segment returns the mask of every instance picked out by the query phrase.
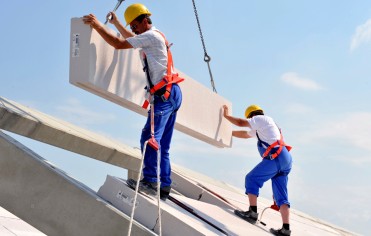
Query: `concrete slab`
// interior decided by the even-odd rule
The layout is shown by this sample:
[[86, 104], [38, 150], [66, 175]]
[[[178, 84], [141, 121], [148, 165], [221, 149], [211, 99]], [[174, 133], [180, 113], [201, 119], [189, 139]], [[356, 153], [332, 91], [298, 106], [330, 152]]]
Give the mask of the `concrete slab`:
[[[187, 212], [177, 206], [166, 201], [167, 202], [161, 201], [162, 233], [170, 236], [175, 235], [179, 236], [200, 235], [220, 235], [220, 232], [210, 226], [198, 221]], [[98, 195], [128, 215], [130, 215], [132, 209], [134, 196], [135, 192], [125, 184], [125, 180], [112, 176], [107, 176], [106, 181], [98, 191]], [[134, 219], [135, 219], [142, 224], [158, 233], [159, 232], [157, 199], [154, 197], [149, 197], [148, 195], [138, 194], [137, 199], [137, 203], [135, 208]]]
[[[104, 41], [97, 32], [90, 27], [83, 24], [81, 18], [72, 18], [71, 23], [70, 66], [70, 83], [142, 115], [147, 115], [147, 111], [142, 108], [145, 97], [145, 92], [146, 80], [138, 50], [116, 50]], [[185, 74], [177, 70], [182, 77], [187, 79], [178, 85], [182, 88], [183, 96], [183, 104], [178, 113], [177, 120], [175, 127], [178, 130], [196, 138], [218, 147], [230, 147], [232, 144], [232, 129], [231, 124], [222, 118], [222, 107], [225, 103], [231, 108], [231, 103]], [[116, 33], [112, 29], [111, 32]]]
[[128, 146], [105, 137], [81, 128], [64, 121], [27, 107], [13, 101], [0, 97], [0, 128], [20, 135], [52, 145], [76, 153], [101, 161], [118, 166], [122, 167], [129, 170], [138, 171], [141, 157], [140, 150]]
[[15, 234], [10, 231], [6, 228], [4, 226], [0, 225], [0, 235], [5, 236], [15, 236]]
[[8, 235], [15, 236], [13, 235], [20, 236], [45, 236], [47, 235], [39, 231], [30, 225], [26, 223], [18, 218], [0, 218], [0, 235], [5, 236], [3, 235]]
[[37, 230], [37, 229], [23, 221], [21, 219], [7, 211], [4, 208], [0, 207], [0, 235], [3, 236], [45, 236], [45, 234]]
[[272, 235], [269, 232], [269, 228], [259, 224], [253, 225], [238, 217], [234, 215], [233, 210], [224, 208], [214, 205], [188, 198], [184, 196], [176, 196], [176, 198], [180, 200], [187, 205], [192, 208], [195, 212], [213, 223], [227, 232], [227, 235], [234, 235], [234, 236], [251, 234], [252, 235]]
[[236, 208], [236, 206], [230, 205], [232, 204], [215, 195], [203, 188], [196, 182], [191, 179], [184, 176], [173, 168], [172, 173], [172, 188], [183, 195], [189, 198], [208, 203], [213, 204], [220, 207], [232, 209], [232, 208]]
[[[180, 167], [176, 167], [172, 170], [178, 175], [177, 179], [181, 176], [181, 181], [177, 182], [176, 185], [177, 191], [181, 193], [185, 193], [185, 196], [189, 196], [191, 199], [183, 199], [183, 201], [191, 205], [191, 207], [203, 212], [207, 215], [212, 215], [214, 220], [220, 220], [222, 222], [228, 222], [223, 220], [229, 215], [221, 213], [212, 214], [218, 210], [212, 210], [211, 207], [205, 207], [202, 203], [199, 207], [195, 200], [216, 205], [228, 212], [233, 212], [234, 209], [248, 210], [248, 199], [243, 190], [238, 190], [234, 187], [199, 174], [195, 174], [192, 172]], [[290, 216], [291, 229], [297, 235], [357, 235], [354, 233], [319, 219], [314, 218], [294, 209], [291, 209]], [[258, 200], [258, 208], [259, 218], [271, 228], [280, 228], [282, 225], [281, 217], [279, 212], [269, 208], [273, 204], [273, 200], [268, 200], [260, 197]], [[238, 226], [233, 226], [236, 221], [232, 220], [226, 224], [232, 228], [237, 227], [237, 232], [244, 236], [247, 232], [251, 232], [251, 228], [245, 228], [243, 232], [238, 231]], [[263, 227], [260, 223], [256, 225], [267, 231], [267, 227]], [[262, 211], [268, 207], [264, 212], [262, 219], [261, 217]], [[250, 223], [245, 222], [246, 225], [250, 226]], [[192, 191], [198, 193], [192, 195]], [[199, 194], [198, 198], [193, 197]], [[219, 216], [224, 216], [220, 218]]]
[[[129, 217], [125, 215], [97, 196], [95, 192], [64, 173], [64, 172], [53, 166], [35, 153], [4, 133], [0, 132], [0, 205], [9, 211], [47, 235], [75, 236], [87, 235], [91, 236], [106, 235], [119, 235], [127, 229], [129, 221]], [[154, 235], [151, 231], [136, 222], [133, 226], [133, 235]], [[10, 226], [12, 222], [7, 222]]]
[[[33, 152], [1, 132], [0, 139], [0, 205], [15, 214], [22, 219], [39, 229], [43, 228], [45, 224], [53, 225], [67, 217], [66, 211], [73, 212], [71, 221], [77, 217], [76, 222], [71, 223], [67, 222], [62, 226], [60, 225], [54, 230], [62, 235], [74, 235], [72, 234], [63, 234], [67, 229], [72, 230], [79, 221], [85, 219], [78, 211], [82, 209], [88, 209], [85, 215], [104, 218], [97, 225], [107, 219], [111, 219], [109, 224], [115, 224], [114, 227], [120, 227], [126, 222], [123, 213], [77, 181], [69, 177]], [[135, 158], [140, 157], [139, 151], [128, 148], [111, 148], [125, 146], [62, 121], [5, 99], [0, 98], [0, 128], [16, 133], [75, 152], [80, 153], [79, 149], [73, 142], [84, 145], [86, 149], [102, 148], [114, 151], [121, 158]], [[247, 199], [242, 190], [198, 173], [173, 164], [174, 187], [177, 191], [192, 199], [189, 204], [196, 204], [191, 202], [200, 199], [200, 204], [209, 203], [227, 211], [231, 211], [236, 206], [242, 209], [247, 209]], [[296, 235], [357, 235], [351, 232], [318, 219], [314, 218], [294, 209], [291, 209], [291, 226]], [[170, 214], [162, 220], [171, 222], [172, 215], [189, 220], [189, 224], [194, 225], [201, 223], [182, 210], [165, 203], [171, 207], [166, 210]], [[281, 227], [281, 221], [279, 213], [268, 209], [264, 214], [263, 221], [267, 223], [269, 227]], [[109, 163], [120, 166], [132, 166], [124, 164], [128, 162], [118, 160], [114, 162], [100, 158], [94, 152], [84, 151], [85, 155], [100, 159]], [[259, 212], [261, 213], [264, 207], [271, 206], [272, 200], [259, 198]], [[216, 193], [233, 204], [226, 204], [212, 192]], [[0, 226], [0, 232], [5, 231]], [[103, 216], [95, 213], [102, 212]]]
[[[198, 218], [181, 208], [169, 199], [165, 202], [161, 201], [163, 229], [163, 235], [245, 235], [251, 234], [254, 235], [271, 235], [268, 229], [281, 227], [281, 218], [279, 212], [272, 210], [265, 211], [263, 219], [267, 226], [258, 223], [253, 225], [236, 216], [231, 208], [225, 208], [177, 194], [171, 194], [171, 196], [189, 208], [200, 217]], [[110, 202], [119, 209], [129, 215], [132, 208], [132, 201], [134, 197], [134, 191], [125, 185], [125, 180], [111, 176], [107, 176], [106, 181], [100, 189], [98, 193], [101, 197]], [[295, 235], [354, 235], [352, 233], [330, 225], [323, 222], [293, 211], [291, 217], [291, 227]], [[157, 198], [139, 194], [138, 201], [135, 212], [135, 219], [147, 227], [155, 229], [155, 232], [158, 232]], [[230, 198], [235, 197], [233, 192], [228, 192], [224, 190], [223, 197]], [[215, 230], [200, 219], [204, 219], [221, 230]], [[244, 206], [247, 210], [248, 205], [247, 201]], [[260, 215], [263, 208], [259, 208]], [[204, 231], [211, 229], [211, 232]], [[212, 190], [217, 192], [217, 189]]]

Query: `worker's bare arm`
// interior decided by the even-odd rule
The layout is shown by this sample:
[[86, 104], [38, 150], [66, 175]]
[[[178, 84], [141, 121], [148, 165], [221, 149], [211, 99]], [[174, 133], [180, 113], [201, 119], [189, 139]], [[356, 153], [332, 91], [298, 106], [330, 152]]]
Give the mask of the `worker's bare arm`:
[[250, 126], [247, 120], [245, 119], [243, 119], [231, 116], [230, 114], [229, 116], [229, 108], [225, 105], [224, 104], [223, 109], [224, 109], [223, 114], [224, 117], [233, 124], [240, 127], [250, 127]]
[[112, 46], [117, 49], [125, 49], [132, 48], [132, 45], [123, 38], [117, 36], [109, 32], [105, 26], [92, 14], [87, 15], [83, 16], [83, 21], [84, 23], [89, 25], [99, 33], [106, 42]]
[[248, 139], [246, 138], [251, 138], [252, 136], [247, 133], [249, 132], [245, 131], [242, 131], [243, 130], [239, 131], [232, 131], [232, 136], [234, 137]]
[[131, 37], [135, 36], [135, 34], [131, 31], [130, 31], [124, 27], [120, 21], [118, 19], [115, 13], [113, 12], [109, 12], [111, 13], [107, 13], [111, 16], [111, 18], [109, 22], [115, 26], [120, 33], [125, 39]]

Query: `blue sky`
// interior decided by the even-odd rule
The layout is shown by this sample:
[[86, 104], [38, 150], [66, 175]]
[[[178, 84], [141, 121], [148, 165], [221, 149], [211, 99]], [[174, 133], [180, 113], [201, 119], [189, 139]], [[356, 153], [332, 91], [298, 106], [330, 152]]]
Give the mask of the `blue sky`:
[[[371, 193], [371, 153], [371, 108], [370, 104], [371, 50], [371, 2], [367, 1], [294, 1], [226, 1], [198, 0], [197, 6], [207, 50], [212, 59], [211, 66], [218, 93], [233, 103], [233, 115], [242, 117], [246, 106], [253, 103], [259, 104], [282, 127], [286, 142], [293, 146], [294, 168], [290, 177], [289, 192], [293, 208], [359, 233], [370, 234], [371, 209], [369, 201]], [[41, 1], [4, 1], [0, 10], [2, 26], [0, 41], [1, 52], [0, 56], [1, 76], [0, 96], [7, 98], [112, 138], [134, 147], [138, 146], [140, 133], [145, 118], [69, 84], [69, 68], [70, 18], [93, 13], [104, 22], [106, 13], [115, 7], [116, 1], [91, 0]], [[242, 188], [245, 174], [260, 161], [255, 146], [255, 140], [234, 140], [232, 149], [219, 149], [176, 131], [173, 141], [172, 152], [173, 162]], [[176, 67], [211, 89], [207, 67], [203, 60], [203, 51], [191, 0], [183, 1], [160, 0], [156, 1], [142, 0], [152, 13], [153, 24], [165, 33], [170, 42], [174, 43], [172, 49]], [[96, 190], [103, 182], [106, 174], [125, 176], [124, 170], [20, 137], [14, 136], [35, 151]], [[266, 183], [261, 194], [267, 198], [271, 197], [270, 183]], [[126, 6], [137, 1], [126, 0], [117, 12], [121, 17]]]

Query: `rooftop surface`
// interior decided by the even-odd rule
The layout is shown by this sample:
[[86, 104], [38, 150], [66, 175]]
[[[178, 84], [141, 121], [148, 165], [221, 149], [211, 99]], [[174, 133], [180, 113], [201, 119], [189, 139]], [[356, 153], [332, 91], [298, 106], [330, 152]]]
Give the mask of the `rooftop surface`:
[[[135, 192], [125, 185], [124, 180], [113, 176], [108, 176], [106, 181], [97, 193], [86, 186], [6, 134], [2, 133], [0, 141], [0, 179], [1, 185], [0, 205], [7, 210], [2, 209], [0, 218], [1, 230], [10, 235], [43, 235], [39, 230], [49, 235], [64, 235], [65, 230], [70, 235], [88, 235], [81, 231], [84, 224], [95, 231], [102, 230], [102, 226], [112, 222], [115, 226], [109, 227], [116, 230], [106, 235], [119, 235], [128, 228], [130, 211], [130, 204]], [[174, 225], [178, 224], [176, 228], [178, 235], [242, 235], [251, 233], [255, 235], [270, 235], [269, 228], [282, 226], [279, 212], [269, 209], [265, 211], [262, 220], [267, 226], [260, 224], [252, 225], [232, 214], [234, 209], [248, 209], [247, 199], [242, 190], [187, 169], [180, 166], [174, 165], [172, 170], [173, 182], [173, 191], [171, 195], [184, 205], [180, 207], [172, 201], [161, 202], [163, 235], [173, 235]], [[139, 151], [125, 145], [120, 145], [121, 149], [114, 149], [119, 144], [106, 138], [35, 110], [1, 97], [3, 102], [0, 108], [0, 128], [60, 147], [66, 148], [71, 151], [78, 150], [79, 144], [88, 143], [91, 150], [108, 149], [112, 148], [127, 160], [122, 162], [116, 161], [111, 164], [135, 170], [137, 164], [134, 160], [141, 156]], [[291, 209], [291, 227], [294, 235], [355, 235], [354, 233], [310, 216], [302, 212]], [[135, 217], [135, 229], [142, 235], [151, 235], [152, 228], [157, 234], [156, 221], [157, 203], [156, 199], [139, 194]], [[273, 204], [271, 200], [259, 198], [259, 211], [261, 215], [263, 210]], [[97, 153], [85, 153], [89, 157], [106, 162], [112, 161], [112, 158], [102, 159]], [[184, 209], [189, 208], [202, 218], [190, 213]], [[212, 226], [204, 222], [211, 222]], [[130, 166], [126, 163], [135, 163]], [[110, 213], [110, 217], [105, 216]], [[193, 233], [189, 234], [190, 229]]]

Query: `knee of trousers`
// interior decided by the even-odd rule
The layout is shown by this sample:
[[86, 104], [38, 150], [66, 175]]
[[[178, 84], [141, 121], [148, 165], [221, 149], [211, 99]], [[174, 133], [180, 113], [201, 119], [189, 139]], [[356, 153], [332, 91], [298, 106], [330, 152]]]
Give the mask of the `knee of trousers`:
[[245, 178], [245, 193], [248, 194], [253, 194], [258, 196], [259, 194], [259, 188], [261, 187], [259, 183], [253, 178], [248, 174], [247, 174]]

